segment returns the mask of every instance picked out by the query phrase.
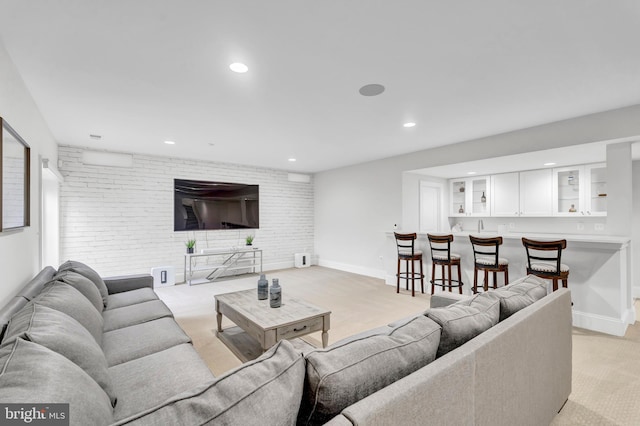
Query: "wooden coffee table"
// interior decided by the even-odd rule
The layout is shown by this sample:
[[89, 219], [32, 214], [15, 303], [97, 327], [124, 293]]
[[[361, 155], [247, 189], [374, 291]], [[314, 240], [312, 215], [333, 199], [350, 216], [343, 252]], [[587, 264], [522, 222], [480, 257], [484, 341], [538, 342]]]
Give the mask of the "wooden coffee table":
[[[256, 289], [228, 293], [215, 296], [217, 319], [217, 337], [240, 359], [244, 362], [256, 358], [280, 340], [293, 338], [309, 334], [318, 331], [322, 331], [322, 342], [323, 348], [327, 346], [331, 311], [316, 306], [299, 299], [285, 297], [282, 302], [282, 306], [278, 308], [271, 308], [268, 300], [258, 300]], [[222, 318], [223, 314], [238, 326], [222, 329]]]

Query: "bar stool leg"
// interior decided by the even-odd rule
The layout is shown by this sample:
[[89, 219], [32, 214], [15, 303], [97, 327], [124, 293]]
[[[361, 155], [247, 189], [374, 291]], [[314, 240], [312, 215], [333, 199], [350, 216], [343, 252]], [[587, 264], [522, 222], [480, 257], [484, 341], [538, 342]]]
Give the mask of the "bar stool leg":
[[488, 270], [485, 269], [484, 272], [484, 279], [483, 288], [485, 292], [488, 291], [488, 278], [489, 280]]
[[558, 288], [558, 280], [557, 278], [553, 278], [553, 291], [556, 291]]
[[562, 282], [563, 287], [566, 288], [568, 287], [568, 279], [563, 279]]
[[493, 289], [497, 289], [497, 273], [495, 270], [493, 273]]
[[411, 283], [412, 297], [415, 297], [415, 262], [413, 259], [411, 262]]
[[397, 293], [399, 293], [401, 267], [401, 262], [400, 258], [398, 258], [397, 263]]
[[435, 291], [435, 282], [436, 264], [434, 263], [432, 263], [432, 267], [431, 282], [431, 294], [433, 295]]
[[477, 282], [478, 272], [479, 272], [478, 268], [474, 266], [474, 278], [473, 293], [476, 294], [478, 293], [477, 288]]
[[504, 272], [505, 287], [506, 286], [509, 284], [508, 273], [508, 265]]
[[409, 260], [405, 260], [405, 269], [407, 278], [405, 281], [405, 288], [408, 292], [409, 281], [408, 283], [409, 267]]
[[420, 259], [419, 262], [420, 262], [419, 266], [421, 267], [419, 269], [420, 271], [421, 291], [422, 294], [424, 294], [424, 279], [423, 268], [422, 259]]
[[461, 270], [461, 265], [459, 262], [457, 265], [458, 274], [459, 294], [462, 294], [462, 287]]
[[448, 286], [449, 292], [452, 292], [452, 274], [451, 263], [449, 263], [448, 266]]

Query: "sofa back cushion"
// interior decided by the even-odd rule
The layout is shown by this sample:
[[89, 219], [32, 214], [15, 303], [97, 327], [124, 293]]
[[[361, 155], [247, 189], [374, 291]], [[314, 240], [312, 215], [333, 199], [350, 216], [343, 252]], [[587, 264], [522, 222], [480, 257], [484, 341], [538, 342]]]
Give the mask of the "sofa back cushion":
[[115, 424], [173, 425], [177, 423], [187, 425], [295, 425], [303, 390], [305, 370], [303, 356], [287, 341], [283, 339], [257, 359], [246, 363], [234, 370], [210, 382], [171, 398], [158, 406], [119, 421]]
[[421, 315], [396, 327], [386, 327], [378, 329], [376, 333], [366, 332], [320, 350], [310, 352], [306, 354], [307, 372], [305, 383], [305, 391], [298, 424], [323, 424], [340, 413], [343, 409], [426, 365], [435, 359], [440, 337], [440, 327], [433, 321]]
[[442, 334], [436, 357], [440, 357], [456, 348], [498, 323], [500, 312], [500, 302], [498, 296], [491, 292], [478, 294], [465, 300], [460, 301], [446, 307], [438, 308], [431, 308], [426, 315], [442, 327]]
[[547, 295], [547, 287], [544, 281], [534, 276], [530, 275], [511, 284], [493, 291], [500, 298], [500, 315], [499, 320], [501, 321], [509, 317], [518, 311], [528, 306]]
[[73, 425], [107, 425], [113, 422], [113, 410], [109, 398], [100, 386], [79, 367], [63, 356], [35, 343], [22, 339], [17, 339], [12, 343], [0, 347], [0, 400], [4, 403], [38, 404], [69, 403], [69, 419]]
[[8, 344], [20, 338], [39, 344], [64, 356], [82, 369], [100, 385], [110, 398], [112, 405], [116, 404], [116, 397], [108, 371], [106, 358], [100, 347], [90, 333], [79, 323], [68, 315], [56, 310], [30, 302], [20, 311], [12, 317], [7, 329], [3, 344]]
[[59, 272], [53, 277], [53, 280], [60, 281], [73, 287], [85, 296], [92, 304], [98, 312], [102, 312], [104, 308], [104, 304], [100, 293], [97, 286], [89, 279], [79, 273], [69, 270], [65, 271]]
[[32, 302], [63, 312], [76, 320], [88, 330], [99, 345], [102, 345], [103, 319], [86, 297], [82, 295], [79, 291], [68, 285], [57, 281], [53, 281], [45, 286], [42, 292]]
[[103, 306], [106, 307], [107, 303], [108, 294], [108, 290], [106, 285], [103, 280], [97, 272], [88, 266], [80, 262], [76, 261], [69, 260], [61, 265], [58, 269], [58, 272], [68, 271], [72, 271], [80, 274], [91, 280], [95, 284], [99, 291], [101, 295], [103, 302]]

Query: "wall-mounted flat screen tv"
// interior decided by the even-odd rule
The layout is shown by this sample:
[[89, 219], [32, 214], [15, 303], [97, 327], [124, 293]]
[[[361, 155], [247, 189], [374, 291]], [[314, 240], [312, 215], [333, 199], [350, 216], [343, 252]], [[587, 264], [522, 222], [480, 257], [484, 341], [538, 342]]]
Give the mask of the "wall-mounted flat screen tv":
[[235, 183], [178, 179], [174, 179], [174, 231], [233, 229], [259, 229], [259, 185], [254, 185]]

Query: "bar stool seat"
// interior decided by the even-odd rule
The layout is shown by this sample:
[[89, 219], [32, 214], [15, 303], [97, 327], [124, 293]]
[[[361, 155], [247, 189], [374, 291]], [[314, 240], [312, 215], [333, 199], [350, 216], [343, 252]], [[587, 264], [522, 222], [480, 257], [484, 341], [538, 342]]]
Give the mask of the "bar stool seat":
[[469, 237], [474, 254], [474, 276], [473, 293], [478, 293], [478, 272], [484, 271], [484, 281], [482, 286], [484, 291], [488, 291], [489, 283], [489, 272], [493, 273], [493, 288], [497, 289], [497, 273], [500, 272], [504, 273], [504, 286], [508, 285], [509, 281], [508, 274], [508, 269], [509, 263], [508, 259], [499, 256], [499, 249], [503, 242], [503, 238], [501, 236], [485, 238], [477, 237], [470, 235]]
[[[430, 245], [432, 264], [431, 287], [431, 294], [435, 294], [435, 286], [441, 286], [443, 289], [448, 288], [450, 293], [453, 287], [458, 287], [460, 295], [462, 292], [462, 287], [464, 284], [461, 277], [461, 255], [451, 252], [451, 243], [454, 239], [453, 235], [441, 235], [427, 234]], [[441, 265], [441, 278], [436, 278], [436, 265]], [[457, 266], [457, 279], [452, 279], [452, 266]], [[445, 273], [445, 265], [447, 268], [447, 273]]]
[[[424, 277], [422, 263], [422, 251], [415, 248], [417, 237], [417, 233], [402, 234], [394, 232], [397, 248], [398, 255], [397, 264], [397, 293], [399, 293], [401, 279], [405, 279], [405, 287], [408, 291], [409, 279], [411, 283], [412, 298], [415, 296], [415, 280], [420, 278], [421, 292], [424, 293]], [[419, 262], [419, 272], [415, 272], [415, 262]], [[401, 264], [403, 260], [405, 264], [405, 271], [401, 271]]]

